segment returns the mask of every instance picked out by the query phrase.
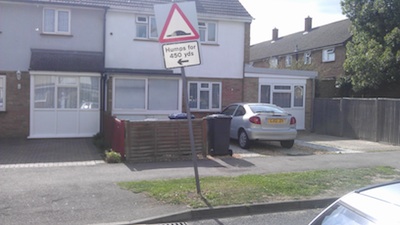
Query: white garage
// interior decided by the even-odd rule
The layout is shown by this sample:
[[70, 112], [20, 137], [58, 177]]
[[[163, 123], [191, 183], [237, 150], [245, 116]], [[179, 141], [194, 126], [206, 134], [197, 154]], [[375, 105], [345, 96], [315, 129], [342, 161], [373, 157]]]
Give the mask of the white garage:
[[[294, 115], [297, 121], [297, 129], [302, 130], [306, 129], [306, 117], [307, 111], [311, 111], [311, 106], [306, 101], [313, 98], [313, 90], [307, 90], [313, 88], [314, 80], [317, 76], [317, 72], [311, 71], [287, 70], [276, 69], [258, 68], [247, 66], [245, 72], [245, 78], [258, 78], [258, 102], [271, 103], [279, 106]], [[309, 112], [307, 116], [311, 116]]]
[[100, 128], [100, 83], [101, 77], [100, 73], [55, 72], [43, 71], [31, 71], [30, 104], [30, 131], [29, 138], [55, 138], [78, 137], [90, 137], [99, 132]]

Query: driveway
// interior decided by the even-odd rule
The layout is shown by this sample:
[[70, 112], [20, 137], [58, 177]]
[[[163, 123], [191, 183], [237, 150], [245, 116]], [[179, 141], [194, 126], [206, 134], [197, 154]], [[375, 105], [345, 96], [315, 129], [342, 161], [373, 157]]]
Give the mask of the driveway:
[[100, 163], [104, 163], [101, 156], [101, 152], [92, 144], [92, 138], [53, 139], [29, 139], [11, 138], [9, 139], [0, 139], [0, 168], [15, 167], [37, 167], [41, 166], [82, 165], [92, 165]]

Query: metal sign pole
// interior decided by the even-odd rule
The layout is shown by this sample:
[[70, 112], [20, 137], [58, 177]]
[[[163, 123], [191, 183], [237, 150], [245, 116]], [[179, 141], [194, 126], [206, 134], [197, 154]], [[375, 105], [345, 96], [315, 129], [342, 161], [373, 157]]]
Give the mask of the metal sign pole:
[[197, 194], [201, 195], [200, 183], [199, 178], [198, 167], [197, 162], [197, 158], [194, 143], [194, 136], [193, 131], [191, 114], [190, 110], [188, 94], [187, 81], [184, 67], [181, 67], [181, 74], [183, 82], [183, 95], [185, 99], [185, 103], [187, 116], [189, 131], [189, 132], [191, 147], [192, 160], [194, 165], [194, 170], [196, 182]]

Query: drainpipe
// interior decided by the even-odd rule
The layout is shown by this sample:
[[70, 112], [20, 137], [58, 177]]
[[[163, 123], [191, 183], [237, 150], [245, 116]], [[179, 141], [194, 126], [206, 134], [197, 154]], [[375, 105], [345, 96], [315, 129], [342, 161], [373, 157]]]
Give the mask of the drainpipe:
[[101, 87], [100, 94], [101, 92], [100, 101], [100, 133], [104, 133], [104, 117], [106, 109], [107, 95], [106, 91], [107, 93], [108, 73], [107, 75], [105, 71], [106, 59], [105, 55], [106, 53], [106, 18], [108, 11], [109, 7], [105, 7], [104, 9], [103, 24], [103, 68], [100, 87]]

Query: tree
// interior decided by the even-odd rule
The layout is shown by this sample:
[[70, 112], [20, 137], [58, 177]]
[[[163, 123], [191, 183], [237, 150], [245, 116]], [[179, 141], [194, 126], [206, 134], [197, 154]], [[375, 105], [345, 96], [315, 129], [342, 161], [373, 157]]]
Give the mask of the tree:
[[353, 39], [346, 45], [347, 51], [344, 66], [346, 74], [350, 76], [351, 83], [355, 91], [359, 91], [367, 89], [377, 89], [394, 82], [400, 82], [400, 0], [342, 0], [341, 4], [343, 12], [352, 22], [352, 29]]

